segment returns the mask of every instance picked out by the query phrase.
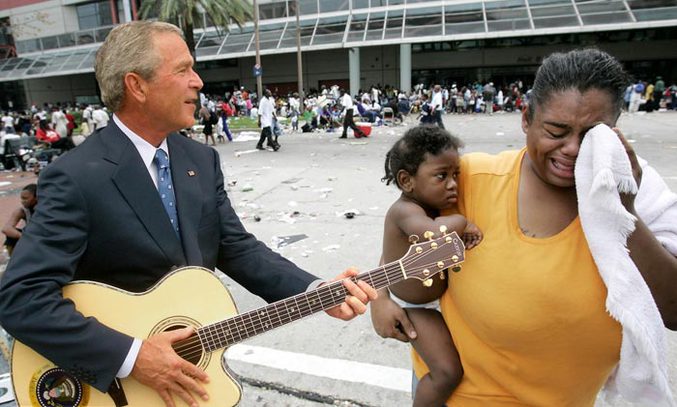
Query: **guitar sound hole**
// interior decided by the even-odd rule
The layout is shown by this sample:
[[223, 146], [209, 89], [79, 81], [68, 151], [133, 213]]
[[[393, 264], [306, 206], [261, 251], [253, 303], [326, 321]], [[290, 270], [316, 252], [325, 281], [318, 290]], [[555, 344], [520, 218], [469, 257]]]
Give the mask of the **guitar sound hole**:
[[[203, 355], [201, 346], [198, 338], [196, 334], [194, 334], [187, 338], [176, 342], [172, 346], [179, 356], [193, 364], [198, 365]], [[185, 328], [188, 325], [172, 325], [165, 327], [164, 331], [172, 331]]]

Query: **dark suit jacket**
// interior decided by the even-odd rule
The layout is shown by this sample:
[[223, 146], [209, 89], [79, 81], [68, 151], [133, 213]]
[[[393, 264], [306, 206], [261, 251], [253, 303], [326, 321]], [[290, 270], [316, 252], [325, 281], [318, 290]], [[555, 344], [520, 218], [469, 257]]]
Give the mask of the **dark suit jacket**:
[[96, 280], [135, 292], [147, 290], [174, 266], [194, 265], [213, 269], [217, 267], [255, 294], [271, 302], [302, 292], [316, 279], [269, 249], [245, 230], [234, 211], [224, 189], [219, 157], [215, 150], [176, 134], [171, 134], [168, 138], [172, 176], [175, 189], [181, 236], [181, 242], [173, 230], [156, 189], [135, 147], [112, 121], [109, 125], [88, 138], [86, 142], [48, 166], [41, 174], [38, 185], [38, 206], [11, 258], [0, 287], [0, 320], [5, 329], [21, 341], [63, 368], [69, 370], [101, 391], [106, 391], [125, 358], [133, 339], [91, 319], [85, 319], [75, 311], [72, 302], [63, 299], [60, 287], [73, 280]]

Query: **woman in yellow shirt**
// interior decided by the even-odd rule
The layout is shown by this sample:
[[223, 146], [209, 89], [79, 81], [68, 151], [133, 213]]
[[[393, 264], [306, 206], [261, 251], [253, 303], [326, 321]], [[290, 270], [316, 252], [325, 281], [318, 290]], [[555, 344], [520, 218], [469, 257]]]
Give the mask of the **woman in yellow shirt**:
[[[469, 153], [462, 158], [459, 186], [459, 211], [484, 231], [484, 242], [467, 254], [463, 270], [451, 276], [448, 289], [441, 299], [441, 309], [453, 336], [465, 373], [462, 381], [447, 402], [454, 406], [593, 406], [596, 396], [620, 359], [621, 327], [606, 311], [605, 302], [607, 292], [591, 255], [579, 220], [574, 175], [574, 167], [583, 135], [599, 122], [614, 127], [623, 106], [623, 92], [630, 80], [621, 65], [611, 56], [601, 51], [589, 49], [550, 55], [537, 73], [529, 104], [522, 117], [522, 126], [526, 136], [526, 149], [493, 155]], [[661, 245], [640, 218], [627, 242], [631, 258], [649, 287], [666, 327], [677, 330], [677, 259]], [[382, 336], [405, 340], [416, 335], [406, 316], [385, 294], [372, 304], [372, 318], [376, 331]], [[619, 132], [619, 136], [626, 148], [637, 184], [641, 182], [641, 168], [633, 150]], [[621, 199], [627, 211], [636, 216], [633, 195], [626, 195]], [[418, 377], [426, 373], [426, 368], [414, 354], [414, 368]]]

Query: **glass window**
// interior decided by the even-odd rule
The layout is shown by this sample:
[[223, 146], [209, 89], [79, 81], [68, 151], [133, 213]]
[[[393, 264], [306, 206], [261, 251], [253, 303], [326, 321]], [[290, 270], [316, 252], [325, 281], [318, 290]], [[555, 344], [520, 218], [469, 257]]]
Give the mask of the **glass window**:
[[586, 14], [581, 14], [581, 18], [584, 24], [584, 25], [603, 24], [618, 23], [629, 22], [633, 22], [628, 12], [624, 11], [622, 12], [608, 13]]
[[534, 26], [535, 29], [544, 28], [560, 27], [575, 26], [579, 26], [579, 22], [576, 16], [561, 16], [557, 17], [551, 17], [537, 18], [533, 18]]
[[445, 35], [485, 32], [485, 29], [482, 5], [477, 3], [467, 3], [469, 4], [453, 5], [445, 5]]
[[42, 45], [42, 49], [45, 50], [54, 49], [59, 47], [58, 43], [57, 36], [48, 36], [50, 37], [45, 37], [41, 38]]
[[573, 5], [569, 4], [569, 5], [554, 6], [536, 7], [531, 7], [531, 11], [532, 17], [545, 17], [554, 16], [575, 15], [576, 13]]
[[349, 0], [319, 0], [320, 12], [329, 12], [340, 11], [349, 9]]
[[35, 61], [34, 59], [30, 58], [21, 58], [21, 60], [12, 73], [13, 76], [17, 76], [24, 75], [25, 73], [31, 66]]
[[59, 34], [58, 39], [59, 47], [67, 47], [76, 45], [75, 37], [74, 33], [68, 33], [60, 35]]
[[367, 18], [368, 14], [364, 13], [365, 14], [356, 14], [352, 15], [349, 31], [346, 42], [363, 41], [366, 26]]
[[[405, 2], [405, 0], [387, 0], [388, 5], [403, 5]], [[408, 0], [407, 3], [411, 3], [413, 2], [412, 0]]]
[[319, 20], [314, 37], [311, 45], [327, 44], [330, 43], [342, 43], [345, 32], [347, 20], [347, 16], [339, 16], [341, 17], [325, 18]]
[[61, 71], [65, 71], [74, 70], [78, 69], [84, 59], [90, 51], [88, 49], [83, 51], [78, 51], [71, 54], [70, 55], [59, 69]]
[[577, 0], [576, 2], [579, 13], [583, 14], [601, 12], [626, 11], [625, 5], [620, 1], [612, 1], [608, 0], [604, 1], [592, 0]]
[[[306, 46], [310, 44], [314, 32], [317, 19], [307, 19], [303, 20], [300, 20], [299, 24], [300, 32], [300, 41], [302, 46]], [[296, 26], [295, 21], [289, 23], [280, 43], [279, 48], [296, 48]]]
[[106, 0], [90, 3], [77, 5], [76, 10], [78, 18], [79, 28], [81, 29], [94, 28], [107, 25], [112, 25], [112, 18], [110, 6], [110, 2]]
[[426, 7], [424, 8], [407, 9], [405, 21], [405, 31], [404, 35], [407, 37], [412, 37], [434, 35], [442, 35], [442, 7]]
[[366, 40], [381, 40], [383, 36], [383, 30], [385, 23], [385, 12], [378, 12], [376, 13], [370, 13], [366, 36]]
[[502, 0], [500, 1], [484, 1], [486, 11], [489, 11], [495, 9], [501, 9], [516, 8], [525, 7], [524, 0]]
[[26, 75], [36, 75], [41, 73], [47, 66], [51, 64], [51, 62], [55, 57], [52, 55], [43, 55], [38, 57], [32, 67], [26, 71]]
[[352, 9], [359, 9], [368, 8], [369, 6], [369, 0], [352, 0]]
[[[286, 23], [280, 23], [276, 24], [267, 24], [259, 26], [259, 47], [261, 50], [266, 49], [273, 49], [277, 48], [278, 44], [283, 36], [283, 34]], [[249, 51], [255, 51], [255, 37], [250, 44]]]
[[400, 38], [402, 37], [402, 32], [403, 18], [404, 10], [392, 10], [388, 11], [385, 32], [384, 37], [385, 39]]
[[113, 27], [105, 27], [99, 29], [95, 31], [96, 39], [97, 42], [103, 42], [107, 36], [110, 31], [111, 31]]
[[232, 30], [227, 37], [224, 44], [221, 48], [220, 54], [227, 54], [232, 53], [245, 52], [253, 38], [253, 26], [247, 26]]
[[219, 31], [207, 31], [201, 36], [200, 41], [196, 43], [195, 47], [196, 57], [208, 55], [213, 55], [217, 54], [220, 47], [223, 41], [227, 34], [223, 32]]
[[502, 31], [526, 29], [530, 29], [531, 27], [527, 11], [525, 7], [509, 7], [505, 8], [497, 8], [487, 9], [486, 12], [487, 27], [489, 31]]
[[44, 73], [51, 72], [56, 72], [61, 70], [61, 67], [66, 61], [70, 55], [70, 53], [65, 53], [67, 54], [56, 54], [52, 60], [49, 64], [45, 69]]
[[653, 9], [665, 7], [673, 8], [673, 7], [677, 6], [677, 2], [674, 0], [653, 0], [649, 1], [645, 0], [627, 0], [628, 5], [632, 10], [641, 9]]
[[299, 0], [299, 6], [301, 14], [299, 15], [318, 14], [317, 0]]
[[259, 17], [261, 20], [265, 19], [269, 19], [282, 18], [286, 17], [286, 2], [276, 2], [274, 3], [259, 4]]
[[632, 10], [635, 17], [638, 22], [646, 21], [661, 20], [677, 19], [677, 7], [666, 7], [664, 8], [654, 9]]
[[32, 38], [34, 39], [18, 41], [16, 43], [16, 49], [19, 54], [22, 54], [30, 52], [40, 51], [40, 38]]

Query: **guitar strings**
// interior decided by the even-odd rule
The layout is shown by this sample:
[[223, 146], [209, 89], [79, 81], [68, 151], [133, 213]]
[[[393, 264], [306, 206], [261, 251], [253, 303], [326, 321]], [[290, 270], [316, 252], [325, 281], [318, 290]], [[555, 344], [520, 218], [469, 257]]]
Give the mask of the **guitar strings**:
[[[267, 324], [258, 324], [252, 319], [253, 311], [233, 317], [220, 323], [212, 324], [199, 329], [200, 331], [223, 336], [225, 340], [218, 341], [228, 343], [226, 333], [223, 329], [224, 322], [230, 326], [229, 322], [235, 322], [236, 319], [239, 319], [246, 323], [240, 326], [245, 329], [247, 334], [244, 339], [250, 337], [253, 329], [253, 333], [257, 334], [257, 325], [263, 332]], [[366, 280], [368, 276], [372, 283], [375, 287], [374, 281], [381, 283], [389, 283], [388, 273], [395, 271], [399, 272], [399, 268], [397, 262], [393, 262], [368, 272], [359, 274], [359, 275], [351, 278], [351, 280]], [[197, 356], [203, 352], [203, 347], [198, 334], [174, 344], [180, 344], [174, 349], [185, 358]], [[318, 289], [318, 295], [321, 305], [323, 305], [322, 298], [332, 300], [335, 298], [329, 289], [343, 288], [343, 292], [347, 294], [347, 291], [340, 281], [335, 281], [324, 286]], [[273, 326], [273, 328], [278, 327], [295, 320], [296, 319], [287, 316], [288, 321], [283, 321], [277, 309], [278, 304], [290, 300], [286, 299], [269, 305], [266, 309], [271, 308], [275, 308], [275, 314], [280, 324], [276, 326], [268, 315], [268, 320]], [[304, 316], [299, 309], [299, 314], [303, 317], [308, 316], [322, 309], [328, 309], [341, 303], [339, 301], [331, 306], [325, 307], [315, 310], [309, 305], [308, 309], [304, 309], [304, 311], [312, 311]], [[425, 256], [428, 253], [422, 253], [418, 255], [412, 255], [409, 260], [403, 261], [403, 265], [410, 265], [415, 262], [416, 258]], [[380, 275], [375, 279], [370, 274], [382, 270], [386, 273]], [[232, 343], [236, 343], [243, 340], [242, 335], [239, 335], [241, 339], [237, 340], [231, 332]], [[218, 342], [208, 340], [206, 345], [216, 345]], [[418, 268], [425, 268], [436, 264], [436, 262], [422, 266]], [[249, 317], [251, 325], [245, 321], [245, 316]], [[296, 296], [290, 298], [290, 299], [298, 296], [303, 296], [307, 293], [303, 293]], [[214, 350], [223, 347], [220, 343]], [[281, 316], [290, 315], [288, 311]], [[217, 332], [221, 327], [222, 333]], [[319, 291], [326, 291], [321, 293]]]
[[[261, 309], [238, 315], [225, 320], [198, 328], [196, 335], [174, 343], [174, 350], [185, 359], [196, 357], [204, 351], [200, 333], [208, 333], [212, 337], [216, 335], [216, 340], [206, 340], [206, 346], [215, 346], [214, 350], [236, 343], [248, 338], [257, 333], [257, 326], [261, 332], [267, 330], [270, 322], [271, 329], [297, 320], [292, 318], [286, 303], [292, 301], [299, 306], [296, 297], [304, 297], [308, 301], [307, 293], [302, 293], [271, 304], [264, 308], [268, 322], [261, 323], [259, 316], [255, 317], [260, 321], [255, 321], [252, 317], [256, 312], [261, 312]], [[344, 300], [335, 303], [333, 291], [337, 289], [342, 289], [342, 295], [348, 295], [347, 289], [343, 286], [342, 281], [334, 281], [319, 288], [316, 292], [321, 307], [314, 310], [311, 304], [299, 307], [295, 312], [303, 318], [321, 310], [328, 309], [338, 305]], [[365, 281], [369, 280], [372, 286], [390, 285], [389, 273], [396, 272], [399, 278], [400, 267], [399, 262], [395, 261], [375, 269], [350, 278], [355, 282], [361, 280]], [[409, 266], [428, 254], [429, 252], [415, 253], [402, 262], [402, 266]], [[246, 335], [239, 334], [240, 330], [234, 330], [238, 334], [239, 340], [232, 334], [231, 321], [236, 327], [244, 328]], [[424, 265], [418, 266], [419, 270], [437, 265], [437, 261]], [[371, 274], [382, 270], [385, 271], [374, 278]], [[278, 305], [282, 305], [286, 308], [281, 314], [278, 309]], [[279, 322], [277, 326], [270, 317], [276, 317]], [[233, 340], [229, 341], [227, 337], [228, 332]], [[235, 320], [241, 320], [242, 324], [237, 324]], [[325, 302], [332, 305], [325, 307]], [[249, 316], [249, 323], [244, 319]], [[440, 247], [449, 244], [444, 242]], [[303, 315], [304, 311], [309, 313]], [[274, 313], [269, 312], [271, 309]]]
[[[201, 355], [203, 351], [203, 347], [200, 341], [199, 334], [183, 341], [179, 347], [178, 345], [175, 349], [181, 356], [187, 359]], [[251, 334], [252, 327], [256, 334], [256, 323], [251, 318], [252, 311], [237, 317], [234, 317], [223, 322], [230, 321], [237, 319], [241, 319], [243, 322], [245, 316], [249, 316], [251, 324], [245, 323], [243, 327], [247, 332], [247, 334], [244, 339], [248, 338]], [[389, 267], [382, 267], [386, 273], [390, 272], [397, 271], [399, 276], [399, 268], [396, 264]], [[210, 330], [214, 328], [214, 325], [209, 325], [199, 329], [203, 332], [206, 330], [211, 333], [219, 334], [218, 329], [215, 333]], [[385, 275], [375, 279], [371, 279], [382, 283], [387, 281], [390, 279]], [[345, 290], [340, 281], [330, 283], [336, 287], [341, 287]], [[367, 276], [377, 270], [372, 271], [355, 277], [362, 277]], [[307, 311], [313, 311], [302, 317], [308, 316], [315, 312], [310, 306]], [[278, 314], [278, 319], [281, 323], [279, 326], [286, 324], [284, 323]], [[208, 341], [207, 345], [216, 345], [216, 342]], [[436, 264], [436, 262], [420, 267], [423, 268]], [[333, 299], [333, 295], [329, 294], [329, 299]], [[290, 322], [294, 320], [293, 318], [288, 318]], [[224, 346], [217, 346], [215, 350]], [[327, 299], [328, 295], [324, 295], [326, 301]], [[261, 328], [265, 327], [262, 325], [257, 325]], [[326, 287], [330, 285], [322, 286], [321, 289]], [[270, 305], [277, 305], [275, 302]], [[243, 339], [240, 334], [240, 341]], [[231, 332], [231, 337], [235, 338]], [[235, 343], [239, 341], [234, 341], [231, 343]], [[228, 342], [226, 337], [226, 343]]]

